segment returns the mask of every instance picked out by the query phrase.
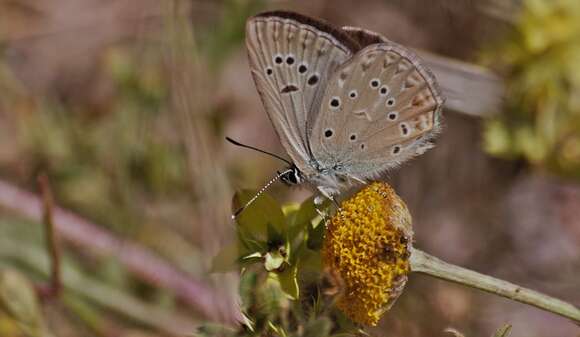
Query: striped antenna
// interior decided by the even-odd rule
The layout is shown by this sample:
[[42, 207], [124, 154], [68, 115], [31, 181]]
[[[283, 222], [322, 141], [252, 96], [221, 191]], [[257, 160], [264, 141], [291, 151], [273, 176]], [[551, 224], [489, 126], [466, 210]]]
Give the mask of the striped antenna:
[[250, 205], [274, 183], [278, 180], [284, 175], [293, 171], [293, 169], [289, 169], [287, 170], [282, 172], [278, 174], [273, 178], [256, 193], [245, 205], [241, 207], [237, 210], [234, 213], [231, 217], [234, 221], [237, 217], [237, 216]]

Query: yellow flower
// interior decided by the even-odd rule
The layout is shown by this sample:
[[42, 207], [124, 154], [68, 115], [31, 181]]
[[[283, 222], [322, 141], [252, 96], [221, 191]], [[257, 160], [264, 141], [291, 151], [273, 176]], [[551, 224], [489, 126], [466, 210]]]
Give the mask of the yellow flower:
[[410, 269], [409, 261], [412, 237], [411, 217], [405, 204], [387, 183], [375, 182], [367, 186], [341, 204], [341, 208], [330, 221], [326, 235], [322, 252], [324, 265], [331, 273], [339, 276], [342, 290], [337, 300], [337, 307], [355, 322], [368, 325], [376, 325], [383, 313], [387, 311], [402, 292]]

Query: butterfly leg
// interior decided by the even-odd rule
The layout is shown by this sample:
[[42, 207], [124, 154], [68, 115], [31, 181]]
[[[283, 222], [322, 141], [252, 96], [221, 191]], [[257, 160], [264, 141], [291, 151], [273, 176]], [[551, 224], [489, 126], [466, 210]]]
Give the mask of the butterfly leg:
[[329, 219], [328, 214], [326, 210], [321, 210], [317, 208], [315, 208], [316, 211], [321, 218], [323, 223], [326, 225]]
[[348, 173], [348, 177], [364, 185], [367, 185], [367, 182], [364, 180], [356, 176], [349, 174]]
[[332, 201], [339, 211], [340, 210], [340, 206], [334, 197], [334, 195], [339, 192], [335, 189], [324, 186], [317, 186], [318, 190], [320, 191], [321, 195], [316, 196], [314, 200], [315, 208], [318, 214], [321, 216], [324, 223], [327, 224], [329, 219], [327, 210], [322, 210], [318, 207], [324, 204], [324, 198]]
[[314, 201], [315, 210], [322, 220], [322, 223], [326, 226], [328, 225], [329, 217], [328, 208], [321, 209], [320, 207], [323, 206], [325, 197], [321, 195], [318, 195], [314, 198], [313, 203]]
[[339, 204], [334, 197], [338, 192], [336, 189], [331, 188], [323, 186], [317, 186], [318, 190], [320, 191], [323, 196], [332, 201], [337, 208], [340, 209], [340, 205]]

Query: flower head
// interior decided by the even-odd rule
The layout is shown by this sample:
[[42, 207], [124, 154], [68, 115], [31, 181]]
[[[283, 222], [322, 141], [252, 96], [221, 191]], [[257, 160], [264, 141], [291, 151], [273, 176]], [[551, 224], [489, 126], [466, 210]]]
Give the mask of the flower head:
[[412, 238], [411, 217], [405, 204], [387, 183], [375, 182], [367, 186], [353, 196], [342, 203], [340, 209], [330, 222], [326, 235], [322, 254], [325, 267], [340, 277], [343, 289], [337, 301], [337, 307], [355, 322], [370, 325], [376, 325], [383, 313], [389, 309], [403, 290], [410, 268], [409, 260]]

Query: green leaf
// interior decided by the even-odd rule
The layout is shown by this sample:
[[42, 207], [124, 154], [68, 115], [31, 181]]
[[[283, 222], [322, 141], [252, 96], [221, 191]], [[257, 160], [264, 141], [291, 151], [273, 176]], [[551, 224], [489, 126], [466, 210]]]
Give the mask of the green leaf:
[[285, 337], [287, 336], [287, 334], [285, 330], [280, 326], [275, 325], [274, 323], [270, 321], [268, 324], [269, 328], [274, 332], [276, 336]]
[[[267, 240], [268, 230], [268, 224], [270, 224], [280, 233], [284, 232], [286, 226], [284, 215], [278, 202], [268, 194], [264, 193], [237, 216], [238, 230], [245, 233], [257, 240]], [[244, 190], [235, 194], [234, 201], [234, 205], [236, 209], [241, 205], [245, 205], [249, 200], [255, 196], [256, 192], [249, 190]]]
[[241, 308], [243, 312], [249, 309], [255, 302], [255, 291], [257, 284], [258, 277], [256, 273], [252, 272], [246, 272], [241, 275], [240, 279], [239, 288], [239, 293], [241, 301]]
[[45, 334], [44, 321], [40, 305], [33, 283], [25, 276], [18, 271], [11, 269], [0, 270], [0, 310], [6, 313], [8, 317], [14, 320], [22, 330], [26, 336], [39, 337]]
[[328, 337], [332, 328], [332, 323], [329, 318], [325, 317], [321, 317], [321, 318], [308, 322], [305, 328], [303, 336], [306, 337]]
[[255, 324], [243, 311], [241, 314], [241, 321], [240, 323], [249, 331], [253, 333], [255, 332]]
[[509, 337], [509, 336], [511, 333], [512, 326], [509, 324], [505, 324], [505, 325], [497, 330], [493, 336], [494, 337]]
[[241, 245], [240, 250], [240, 255], [253, 254], [251, 253], [259, 252], [263, 253], [267, 251], [268, 247], [266, 240], [258, 240], [250, 235], [250, 234], [243, 231], [238, 231], [238, 237], [240, 245]]
[[210, 273], [224, 273], [237, 270], [239, 269], [239, 246], [238, 242], [234, 242], [224, 246], [212, 260], [211, 264]]
[[286, 306], [286, 297], [281, 287], [280, 281], [276, 276], [276, 272], [268, 273], [268, 277], [265, 282], [259, 285], [259, 289], [256, 291], [259, 292], [259, 299], [256, 306], [260, 311], [264, 315], [268, 317], [275, 317], [279, 314], [281, 309]]
[[[291, 241], [302, 231], [318, 219], [319, 222], [320, 217], [317, 211], [317, 205], [314, 204], [314, 197], [310, 197], [303, 202], [300, 206], [299, 210], [295, 213], [289, 227], [288, 234], [289, 240]], [[322, 210], [326, 210], [330, 205], [330, 200], [326, 199], [320, 206], [319, 204], [318, 209]]]
[[242, 257], [241, 260], [245, 260], [260, 259], [262, 258], [262, 254], [258, 252], [256, 252]]
[[299, 263], [300, 279], [307, 283], [313, 282], [317, 282], [320, 276], [320, 272], [323, 268], [322, 263], [322, 259], [321, 254], [319, 250], [312, 250], [307, 248], [305, 244], [298, 248], [295, 252], [294, 256], [295, 258], [290, 261], [291, 264]]
[[325, 231], [326, 227], [323, 222], [319, 222], [316, 226], [312, 225], [308, 225], [308, 231], [307, 248], [314, 250], [319, 250], [322, 248]]
[[282, 210], [285, 216], [288, 218], [288, 217], [296, 214], [300, 208], [300, 204], [296, 203], [293, 202], [293, 203], [286, 204], [282, 206]]
[[297, 277], [298, 269], [298, 265], [293, 265], [295, 266], [290, 266], [283, 271], [279, 273], [275, 273], [280, 284], [281, 288], [284, 292], [290, 299], [294, 300], [298, 299], [299, 295], [299, 289]]
[[268, 223], [267, 228], [267, 239], [269, 250], [273, 249], [277, 249], [278, 247], [283, 246], [286, 242], [287, 241], [285, 235], [280, 231], [275, 228], [272, 224]]

